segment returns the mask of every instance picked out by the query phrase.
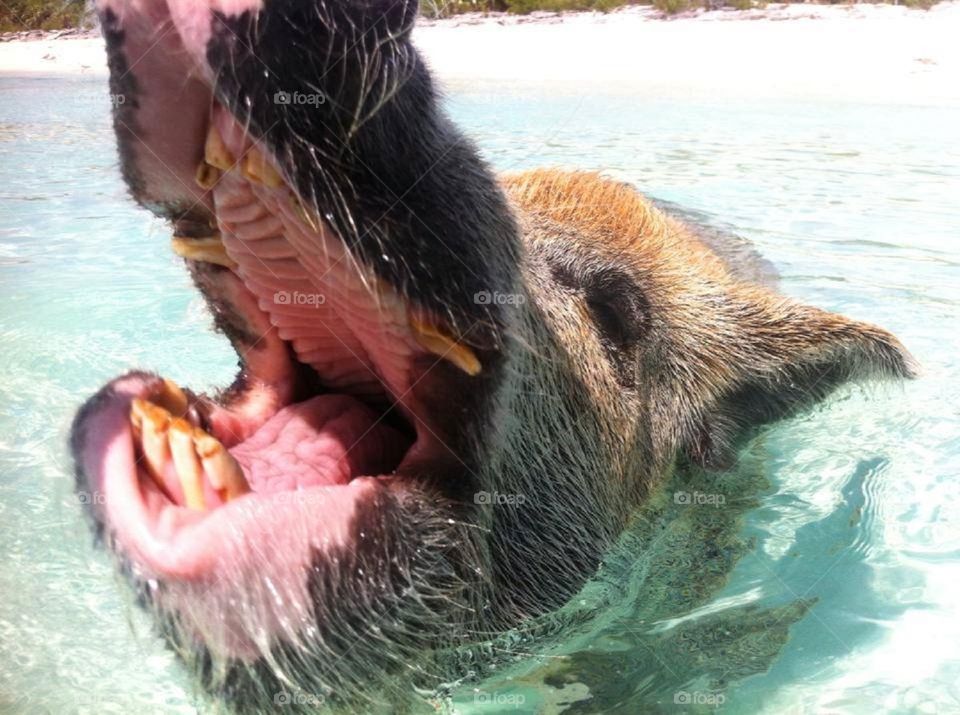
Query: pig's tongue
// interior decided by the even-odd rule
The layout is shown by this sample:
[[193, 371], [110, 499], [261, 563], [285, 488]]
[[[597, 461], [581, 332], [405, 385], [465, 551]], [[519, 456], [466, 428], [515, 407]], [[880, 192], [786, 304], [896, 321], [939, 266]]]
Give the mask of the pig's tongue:
[[323, 485], [346, 484], [357, 475], [379, 475], [398, 464], [407, 446], [405, 441], [397, 431], [379, 421], [375, 413], [357, 400], [345, 395], [324, 395], [282, 409], [251, 437], [234, 448], [232, 453], [242, 465], [254, 492], [271, 492]]
[[[357, 476], [385, 474], [400, 461], [409, 443], [398, 431], [383, 423], [371, 409], [354, 398], [344, 395], [326, 394], [281, 409], [250, 437], [229, 450], [240, 464], [252, 492], [262, 494], [303, 489], [318, 486], [345, 485]], [[185, 497], [181, 481], [172, 462], [164, 472], [164, 485], [169, 496], [178, 504], [185, 504]], [[205, 502], [209, 507], [221, 504], [222, 500], [218, 492], [206, 481], [204, 487]]]

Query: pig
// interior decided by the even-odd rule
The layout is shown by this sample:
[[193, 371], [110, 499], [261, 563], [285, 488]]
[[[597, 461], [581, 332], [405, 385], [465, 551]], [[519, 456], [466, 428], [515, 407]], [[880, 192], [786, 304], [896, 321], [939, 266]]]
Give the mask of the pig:
[[134, 200], [171, 224], [172, 243], [240, 362], [235, 382], [216, 394], [200, 394], [151, 372], [133, 371], [111, 381], [79, 409], [70, 434], [79, 490], [99, 496], [86, 501], [94, 531], [164, 635], [207, 692], [239, 711], [269, 710], [281, 694], [304, 707], [407, 707], [415, 691], [461, 676], [438, 667], [435, 654], [489, 638], [562, 606], [588, 581], [639, 505], [670, 475], [691, 467], [725, 471], [757, 429], [805, 410], [847, 381], [912, 377], [915, 360], [889, 331], [778, 296], [734, 250], [657, 207], [632, 187], [595, 173], [543, 169], [498, 178], [444, 113], [429, 71], [411, 40], [416, 2], [251, 0], [99, 0], [97, 7], [107, 46], [121, 172]]

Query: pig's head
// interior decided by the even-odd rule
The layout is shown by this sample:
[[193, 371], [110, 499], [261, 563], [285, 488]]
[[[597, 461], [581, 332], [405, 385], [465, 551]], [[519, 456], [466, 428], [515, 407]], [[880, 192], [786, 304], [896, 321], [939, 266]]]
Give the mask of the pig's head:
[[89, 501], [94, 525], [168, 638], [212, 691], [256, 708], [286, 689], [334, 698], [400, 697], [412, 681], [431, 684], [430, 652], [485, 637], [563, 604], [589, 577], [644, 495], [680, 462], [726, 468], [749, 431], [807, 406], [847, 379], [911, 375], [912, 360], [895, 338], [883, 330], [794, 303], [737, 278], [731, 266], [679, 222], [664, 216], [630, 188], [586, 173], [534, 172], [498, 181], [441, 111], [428, 72], [410, 41], [415, 4], [399, 2], [101, 0], [99, 10], [107, 42], [122, 172], [136, 200], [172, 223], [173, 243], [240, 359], [235, 384], [216, 395], [194, 394], [154, 375], [134, 372], [110, 382], [80, 410], [72, 436], [80, 490], [99, 494]]

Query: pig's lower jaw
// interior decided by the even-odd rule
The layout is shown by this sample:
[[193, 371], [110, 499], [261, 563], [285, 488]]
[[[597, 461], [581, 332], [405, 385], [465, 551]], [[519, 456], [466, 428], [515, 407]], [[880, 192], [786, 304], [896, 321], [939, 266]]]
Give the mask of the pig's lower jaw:
[[390, 588], [389, 574], [364, 573], [364, 552], [378, 554], [370, 563], [391, 560], [389, 541], [399, 538], [390, 527], [412, 485], [438, 502], [459, 500], [463, 494], [444, 491], [444, 483], [465, 490], [465, 466], [449, 447], [468, 420], [464, 406], [447, 404], [465, 380], [477, 391], [487, 378], [478, 353], [435, 317], [411, 304], [365, 269], [284, 182], [275, 166], [226, 113], [215, 110], [197, 180], [212, 186], [217, 226], [179, 225], [173, 248], [183, 255], [222, 328], [237, 349], [243, 369], [235, 385], [218, 398], [197, 395], [159, 377], [136, 372], [112, 382], [79, 413], [74, 428], [74, 451], [93, 516], [149, 601], [176, 626], [179, 640], [192, 640], [214, 656], [249, 662], [265, 657], [279, 643], [298, 643], [319, 623], [318, 592], [344, 577]]

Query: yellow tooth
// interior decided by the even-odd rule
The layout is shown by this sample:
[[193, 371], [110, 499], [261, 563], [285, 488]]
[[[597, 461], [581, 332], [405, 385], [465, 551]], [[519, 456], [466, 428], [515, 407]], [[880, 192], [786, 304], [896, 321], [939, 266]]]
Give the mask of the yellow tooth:
[[221, 175], [221, 170], [203, 160], [197, 166], [195, 174], [195, 181], [197, 185], [206, 190], [211, 189], [218, 181]]
[[201, 238], [190, 238], [174, 236], [172, 240], [173, 252], [180, 256], [191, 260], [207, 262], [232, 269], [236, 268], [236, 263], [228, 256], [220, 235]]
[[222, 444], [219, 440], [200, 429], [195, 427], [193, 437], [197, 453], [200, 457], [205, 472], [212, 486], [217, 489], [225, 492], [227, 501], [238, 497], [251, 491], [250, 487], [238, 462]]
[[271, 188], [278, 188], [284, 185], [282, 177], [262, 152], [256, 146], [252, 146], [244, 157], [242, 171], [245, 177], [252, 182], [258, 183]]
[[137, 398], [131, 402], [131, 420], [139, 434], [143, 457], [144, 465], [148, 473], [160, 487], [164, 489], [163, 476], [163, 471], [171, 455], [168, 446], [167, 434], [169, 429], [171, 416], [166, 410], [148, 401]]
[[226, 146], [221, 135], [215, 126], [212, 123], [209, 128], [205, 143], [204, 152], [204, 159], [206, 163], [214, 167], [223, 171], [227, 171], [233, 168], [236, 161]]
[[474, 376], [481, 372], [482, 366], [472, 349], [458, 342], [453, 338], [447, 335], [431, 324], [424, 322], [418, 318], [411, 317], [410, 323], [415, 340], [424, 348], [430, 352], [448, 360], [469, 375]]
[[185, 416], [189, 408], [189, 401], [187, 396], [184, 392], [176, 383], [169, 379], [164, 379], [161, 388], [153, 394], [151, 401], [168, 411], [172, 416], [179, 417]]
[[183, 490], [186, 506], [192, 509], [199, 510], [205, 510], [205, 502], [202, 485], [202, 468], [195, 447], [192, 436], [193, 428], [188, 421], [182, 418], [175, 418], [170, 422], [169, 433], [169, 444], [175, 468]]

